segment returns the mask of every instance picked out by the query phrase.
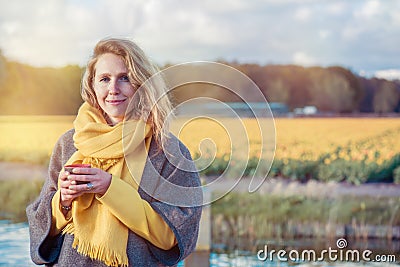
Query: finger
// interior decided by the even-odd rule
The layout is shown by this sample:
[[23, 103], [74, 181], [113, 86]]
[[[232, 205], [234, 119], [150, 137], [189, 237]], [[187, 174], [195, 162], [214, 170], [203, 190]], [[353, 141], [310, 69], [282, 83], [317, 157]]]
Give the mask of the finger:
[[[67, 180], [65, 181], [62, 180], [60, 183], [60, 187], [63, 188], [68, 188], [71, 184], [71, 182]], [[75, 184], [75, 181], [74, 182]]]
[[75, 198], [74, 195], [75, 194], [70, 194], [71, 191], [67, 189], [65, 189], [61, 191], [61, 200], [73, 200]]
[[80, 192], [76, 190], [72, 187], [73, 188], [68, 188], [62, 189], [62, 192], [61, 193], [65, 195], [74, 195]]
[[61, 195], [61, 200], [64, 201], [69, 201], [74, 199], [74, 197], [70, 195]]
[[92, 175], [97, 173], [97, 172], [96, 168], [74, 168], [73, 171], [74, 174], [90, 174], [88, 175], [92, 174]]
[[67, 189], [68, 194], [74, 194], [80, 191], [80, 189], [79, 191], [77, 185], [70, 185]]
[[93, 183], [89, 183], [85, 184], [79, 185], [79, 190], [80, 188], [81, 192], [86, 193], [94, 193], [94, 191], [95, 187]]
[[77, 198], [82, 195], [84, 194], [81, 191], [80, 193], [72, 194], [66, 194], [61, 196], [62, 200], [69, 201], [69, 200], [73, 200]]
[[67, 180], [67, 178], [70, 173], [65, 171], [66, 172], [61, 172], [59, 176], [59, 179], [65, 181], [63, 180]]
[[91, 184], [89, 187], [88, 184], [82, 184], [74, 185], [70, 185], [68, 189], [72, 191], [69, 192], [73, 194], [80, 193], [86, 193], [88, 191], [93, 191], [94, 187], [94, 186], [91, 182]]
[[92, 181], [94, 177], [92, 176], [94, 175], [70, 175], [69, 174], [68, 179], [71, 183], [74, 182], [76, 184], [78, 184], [78, 182], [82, 182], [86, 183]]

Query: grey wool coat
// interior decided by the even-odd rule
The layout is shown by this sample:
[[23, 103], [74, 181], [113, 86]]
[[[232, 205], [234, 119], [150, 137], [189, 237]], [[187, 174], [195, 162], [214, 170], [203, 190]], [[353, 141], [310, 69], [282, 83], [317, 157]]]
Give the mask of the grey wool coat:
[[[199, 177], [188, 150], [172, 133], [162, 150], [158, 149], [155, 138], [152, 139], [139, 188], [139, 193], [166, 222], [170, 227], [175, 235], [178, 244], [168, 251], [159, 248], [129, 230], [127, 249], [127, 254], [130, 266], [173, 266], [190, 254], [194, 249], [197, 241], [201, 212], [202, 194]], [[73, 236], [68, 234], [60, 234], [53, 237], [49, 235], [52, 219], [51, 200], [57, 189], [57, 183], [59, 172], [71, 156], [76, 150], [73, 141], [74, 130], [72, 129], [59, 138], [50, 160], [48, 176], [45, 182], [39, 197], [26, 208], [29, 225], [30, 235], [30, 248], [32, 261], [37, 264], [43, 264], [47, 266], [106, 266], [104, 263], [79, 254], [72, 246]], [[169, 192], [168, 182], [184, 187], [194, 187], [194, 191], [187, 190], [191, 194], [178, 195], [174, 192]], [[158, 201], [163, 198], [167, 199], [176, 198], [185, 198], [188, 205], [176, 206], [170, 202]]]

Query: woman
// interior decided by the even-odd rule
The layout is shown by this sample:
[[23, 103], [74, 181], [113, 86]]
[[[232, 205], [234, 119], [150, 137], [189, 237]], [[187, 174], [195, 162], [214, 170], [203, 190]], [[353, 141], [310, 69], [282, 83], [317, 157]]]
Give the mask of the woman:
[[[201, 190], [190, 191], [195, 193], [185, 197], [193, 205], [178, 206], [162, 200], [171, 198], [170, 193], [163, 184], [200, 188], [199, 178], [187, 148], [174, 136], [168, 132], [167, 116], [171, 113], [171, 103], [165, 95], [166, 87], [163, 80], [157, 78], [155, 82], [145, 82], [157, 71], [137, 45], [125, 39], [106, 39], [99, 42], [94, 49], [93, 57], [89, 60], [82, 82], [82, 96], [84, 101], [74, 122], [74, 129], [67, 132], [58, 140], [50, 160], [48, 176], [38, 199], [27, 207], [30, 235], [31, 258], [37, 264], [56, 266], [168, 266], [175, 265], [194, 250], [197, 239], [201, 209]], [[70, 173], [62, 169], [66, 164], [91, 164], [91, 168], [74, 168]]]

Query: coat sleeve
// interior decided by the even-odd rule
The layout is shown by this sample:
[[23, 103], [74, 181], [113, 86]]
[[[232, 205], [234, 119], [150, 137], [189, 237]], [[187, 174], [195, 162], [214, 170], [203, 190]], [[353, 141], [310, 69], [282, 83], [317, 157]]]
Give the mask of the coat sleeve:
[[30, 252], [32, 261], [37, 264], [50, 264], [56, 261], [59, 255], [63, 241], [63, 235], [59, 234], [55, 236], [50, 235], [52, 224], [52, 199], [57, 190], [57, 184], [59, 172], [61, 169], [63, 157], [63, 145], [62, 138], [60, 138], [55, 147], [51, 156], [49, 165], [48, 174], [39, 196], [35, 201], [27, 206], [26, 211], [29, 225], [30, 241]]
[[[166, 265], [174, 265], [185, 258], [195, 249], [198, 236], [200, 219], [202, 208], [202, 191], [199, 176], [188, 150], [177, 138], [172, 138], [172, 142], [167, 147], [167, 151], [164, 151], [164, 160], [160, 160], [160, 156], [156, 157], [152, 162], [151, 166], [146, 166], [139, 191], [144, 199], [148, 199], [151, 206], [165, 221], [172, 230], [178, 243], [172, 248], [168, 250], [161, 249], [149, 243], [149, 247], [154, 256], [161, 262]], [[157, 169], [161, 170], [157, 176]], [[161, 162], [163, 166], [159, 166]]]
[[96, 197], [100, 202], [107, 206], [111, 213], [132, 231], [143, 238], [155, 245], [166, 250], [172, 248], [176, 243], [174, 234], [164, 220], [152, 208], [149, 203], [141, 198], [136, 189], [118, 177], [113, 177], [110, 185], [106, 193], [100, 197]]

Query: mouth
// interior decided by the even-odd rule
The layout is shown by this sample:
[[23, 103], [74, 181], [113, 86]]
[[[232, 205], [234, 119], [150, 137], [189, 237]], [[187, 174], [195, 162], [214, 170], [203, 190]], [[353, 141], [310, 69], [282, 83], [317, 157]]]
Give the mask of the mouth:
[[105, 102], [111, 105], [118, 105], [126, 101], [126, 97], [125, 99], [113, 99], [107, 100], [106, 98]]

